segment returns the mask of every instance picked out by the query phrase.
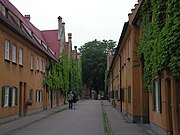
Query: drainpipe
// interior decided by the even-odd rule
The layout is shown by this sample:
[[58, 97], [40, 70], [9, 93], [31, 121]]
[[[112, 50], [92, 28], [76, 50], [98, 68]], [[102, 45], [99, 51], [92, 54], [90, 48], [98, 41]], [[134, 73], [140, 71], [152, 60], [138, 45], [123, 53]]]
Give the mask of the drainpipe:
[[120, 85], [120, 112], [122, 112], [122, 77], [121, 64], [122, 66], [121, 60], [121, 56], [122, 55], [118, 54], [120, 58], [120, 71], [119, 69], [120, 75], [120, 83], [119, 81]]

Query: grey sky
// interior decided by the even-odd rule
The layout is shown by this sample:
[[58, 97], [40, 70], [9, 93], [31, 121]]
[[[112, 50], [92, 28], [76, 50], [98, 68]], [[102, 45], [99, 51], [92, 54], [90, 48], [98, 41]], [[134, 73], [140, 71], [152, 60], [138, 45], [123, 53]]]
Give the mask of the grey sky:
[[58, 21], [57, 17], [60, 15], [65, 23], [66, 33], [72, 33], [72, 40], [73, 44], [79, 47], [85, 43], [91, 41], [95, 39], [100, 40], [106, 39], [107, 40], [111, 39], [115, 41], [118, 41], [125, 21], [128, 21], [128, 13], [131, 13], [131, 10], [137, 2], [137, 0], [10, 0], [12, 4], [16, 6], [19, 11], [24, 15], [29, 13], [31, 16], [31, 21], [35, 26], [41, 30], [45, 30], [56, 29], [58, 28]]

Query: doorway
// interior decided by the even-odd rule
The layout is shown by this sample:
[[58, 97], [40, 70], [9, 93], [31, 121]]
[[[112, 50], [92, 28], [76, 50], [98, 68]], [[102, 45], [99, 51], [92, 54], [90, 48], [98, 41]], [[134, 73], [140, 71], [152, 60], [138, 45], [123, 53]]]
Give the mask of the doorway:
[[167, 99], [167, 108], [168, 106], [167, 110], [168, 108], [167, 114], [168, 119], [167, 117], [168, 120], [168, 133], [171, 135], [173, 135], [173, 131], [172, 116], [172, 106], [171, 91], [171, 83], [170, 79], [168, 79], [166, 80], [167, 86], [167, 97], [166, 95]]
[[22, 91], [23, 87], [23, 83], [21, 81], [19, 84], [19, 116], [22, 117], [23, 115], [23, 109], [22, 106], [23, 108], [22, 98], [23, 92]]
[[179, 131], [177, 131], [179, 135], [180, 133], [180, 127], [179, 129], [180, 125], [180, 79], [176, 80], [176, 89], [177, 103], [177, 130]]

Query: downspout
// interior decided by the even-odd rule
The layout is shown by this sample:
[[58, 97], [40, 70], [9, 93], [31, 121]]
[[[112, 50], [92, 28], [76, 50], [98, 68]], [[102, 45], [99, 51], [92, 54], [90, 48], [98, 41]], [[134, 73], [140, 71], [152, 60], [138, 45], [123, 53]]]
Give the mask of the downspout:
[[122, 77], [121, 64], [122, 64], [121, 61], [121, 56], [122, 55], [118, 54], [120, 58], [120, 71], [119, 69], [120, 75], [120, 83], [119, 81], [120, 85], [120, 112], [122, 112]]

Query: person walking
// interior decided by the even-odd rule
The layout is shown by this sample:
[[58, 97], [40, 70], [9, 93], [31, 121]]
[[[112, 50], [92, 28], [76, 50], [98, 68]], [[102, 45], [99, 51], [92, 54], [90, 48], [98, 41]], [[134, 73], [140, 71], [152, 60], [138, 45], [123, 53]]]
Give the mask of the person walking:
[[68, 95], [68, 97], [69, 109], [72, 109], [73, 99], [73, 95], [71, 90]]
[[75, 93], [73, 93], [73, 109], [75, 109], [75, 103], [77, 102], [77, 98]]

